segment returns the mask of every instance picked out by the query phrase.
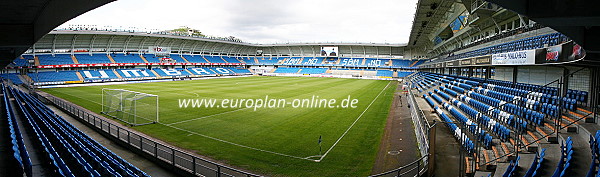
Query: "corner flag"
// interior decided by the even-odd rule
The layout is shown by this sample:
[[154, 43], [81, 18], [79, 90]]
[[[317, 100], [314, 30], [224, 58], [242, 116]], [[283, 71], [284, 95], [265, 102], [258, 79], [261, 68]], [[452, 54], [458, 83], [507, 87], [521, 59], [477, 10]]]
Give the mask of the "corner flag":
[[319, 156], [321, 156], [322, 152], [321, 144], [322, 140], [322, 136], [320, 134], [318, 142], [319, 148]]
[[322, 140], [322, 136], [320, 136], [318, 142], [319, 146], [321, 144]]

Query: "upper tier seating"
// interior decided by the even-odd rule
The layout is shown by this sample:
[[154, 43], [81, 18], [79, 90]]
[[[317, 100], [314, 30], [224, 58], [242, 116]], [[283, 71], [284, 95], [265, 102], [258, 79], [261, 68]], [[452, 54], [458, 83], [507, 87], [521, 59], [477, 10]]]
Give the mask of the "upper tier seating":
[[397, 77], [407, 77], [409, 75], [415, 73], [413, 72], [408, 72], [402, 71], [398, 71], [397, 73]]
[[191, 63], [208, 63], [208, 61], [204, 59], [201, 55], [183, 55], [183, 57], [184, 57]]
[[412, 64], [411, 60], [404, 60], [396, 59], [392, 59], [392, 66], [395, 67], [408, 67]]
[[225, 60], [223, 60], [220, 56], [216, 56], [204, 55], [203, 57], [211, 63], [226, 63]]
[[145, 63], [142, 59], [138, 54], [126, 54], [119, 53], [115, 54], [111, 54], [112, 57], [116, 63]]
[[182, 57], [181, 55], [177, 54], [171, 54], [170, 57], [174, 60], [176, 61], [174, 62], [181, 63], [186, 63], [186, 62]]
[[38, 59], [39, 59], [40, 65], [53, 65], [70, 64], [74, 64], [70, 54], [55, 54], [54, 56], [52, 55], [37, 55]]
[[[152, 54], [143, 54], [142, 56], [150, 63], [158, 63], [162, 62], [160, 60], [161, 57], [157, 57], [156, 55]], [[176, 61], [179, 62], [181, 61]]]
[[112, 63], [106, 54], [95, 54], [91, 55], [87, 54], [75, 54], [75, 56], [80, 64], [87, 64], [106, 63]]
[[377, 72], [376, 76], [392, 77], [393, 77], [393, 74], [394, 72], [390, 70], [377, 70]]
[[241, 63], [239, 60], [233, 57], [227, 56], [223, 56], [222, 58], [228, 63]]
[[501, 53], [516, 51], [535, 49], [539, 48], [543, 48], [546, 46], [554, 46], [566, 41], [566, 36], [559, 33], [551, 33], [553, 34], [548, 34], [530, 37], [509, 42], [492, 46], [487, 47], [475, 50], [446, 57], [444, 60], [449, 60], [465, 58], [494, 54]]

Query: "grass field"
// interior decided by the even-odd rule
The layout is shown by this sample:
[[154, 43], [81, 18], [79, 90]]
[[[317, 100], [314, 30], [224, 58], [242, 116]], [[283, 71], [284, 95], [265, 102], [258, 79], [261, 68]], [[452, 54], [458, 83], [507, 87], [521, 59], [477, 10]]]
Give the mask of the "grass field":
[[[204, 80], [150, 83], [43, 89], [42, 91], [61, 97], [97, 113], [101, 112], [101, 88], [123, 89], [159, 95], [160, 99], [160, 123], [133, 127], [135, 129], [179, 147], [185, 148], [226, 163], [262, 174], [280, 176], [364, 176], [370, 174], [383, 132], [396, 84], [389, 81], [325, 78], [266, 77], [247, 77], [243, 78], [212, 79]], [[314, 95], [321, 98], [342, 100], [350, 95], [352, 99], [358, 99], [357, 108], [293, 108], [288, 105], [284, 108], [260, 108], [255, 111], [251, 108], [179, 108], [178, 99], [212, 98], [217, 100], [243, 98], [263, 98], [267, 95], [271, 98], [288, 99], [309, 99]], [[322, 135], [322, 153], [327, 153], [318, 163], [304, 158], [319, 155], [318, 139]], [[318, 156], [311, 159], [320, 159]]]

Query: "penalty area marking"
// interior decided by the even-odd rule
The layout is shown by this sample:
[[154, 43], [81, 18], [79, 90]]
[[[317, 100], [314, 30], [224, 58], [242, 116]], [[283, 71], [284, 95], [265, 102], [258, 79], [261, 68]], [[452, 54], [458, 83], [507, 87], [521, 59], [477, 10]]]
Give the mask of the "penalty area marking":
[[327, 157], [326, 156], [349, 131], [364, 114], [378, 98], [385, 90], [389, 86], [391, 82], [389, 82], [380, 92], [367, 107], [356, 119], [347, 129], [336, 141], [318, 160], [313, 160], [316, 162], [320, 162], [323, 158]]
[[[292, 158], [306, 160], [316, 162], [320, 162], [339, 142], [349, 131], [364, 114], [378, 98], [389, 86], [391, 82], [386, 85], [361, 114], [357, 118], [347, 129], [336, 141], [323, 155], [318, 155], [305, 157], [301, 157], [285, 154], [267, 150], [257, 148], [239, 144], [225, 140], [224, 140], [206, 135], [188, 130], [181, 128], [173, 126], [172, 124], [177, 124], [175, 123], [168, 124], [158, 123], [168, 127], [196, 135], [211, 139], [217, 141], [229, 144], [240, 147], [258, 151]], [[225, 112], [213, 115], [203, 117], [190, 120], [185, 120], [188, 121], [197, 120], [202, 118], [209, 117], [226, 113], [233, 112], [231, 111]], [[235, 111], [243, 110], [242, 109], [232, 110]], [[176, 123], [182, 123], [181, 121]], [[317, 157], [319, 159], [313, 159]], [[248, 108], [243, 108], [244, 110]]]

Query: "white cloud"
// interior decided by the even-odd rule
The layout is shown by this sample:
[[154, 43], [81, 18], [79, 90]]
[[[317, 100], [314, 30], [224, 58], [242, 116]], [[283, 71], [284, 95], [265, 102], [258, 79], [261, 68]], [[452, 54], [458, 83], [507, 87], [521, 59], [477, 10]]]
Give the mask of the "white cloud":
[[235, 36], [247, 42], [260, 43], [312, 42], [352, 42], [403, 43], [407, 42], [412, 25], [412, 21], [415, 10], [416, 0], [371, 0], [367, 1], [359, 0], [172, 0], [168, 1], [160, 0], [118, 0], [73, 19], [63, 25], [74, 24], [121, 27], [133, 27], [164, 30], [171, 29], [181, 26], [188, 26], [199, 30], [208, 35], [221, 36]]

